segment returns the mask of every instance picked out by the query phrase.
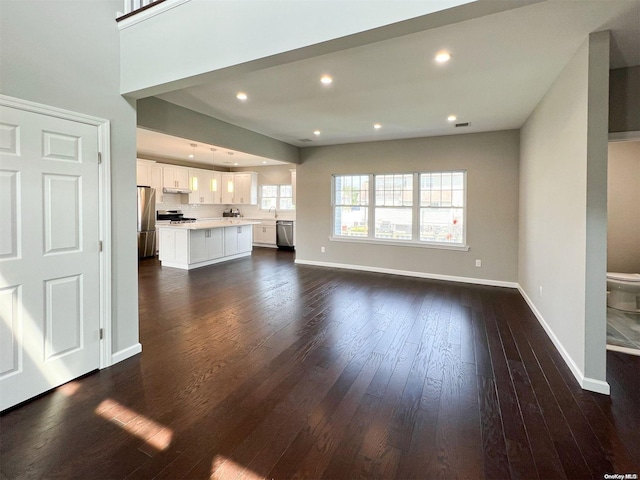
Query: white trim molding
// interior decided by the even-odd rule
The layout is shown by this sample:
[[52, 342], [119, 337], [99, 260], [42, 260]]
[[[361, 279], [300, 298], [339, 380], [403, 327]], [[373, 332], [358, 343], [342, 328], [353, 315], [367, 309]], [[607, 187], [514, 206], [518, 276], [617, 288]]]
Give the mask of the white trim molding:
[[100, 155], [99, 174], [99, 235], [102, 242], [102, 251], [100, 255], [100, 327], [103, 331], [103, 338], [100, 343], [100, 368], [110, 367], [112, 360], [111, 350], [112, 346], [111, 335], [112, 327], [111, 266], [111, 180], [110, 167], [111, 163], [110, 140], [110, 124], [108, 120], [79, 113], [0, 94], [0, 105], [39, 114], [94, 126], [98, 129], [98, 151]]
[[510, 282], [495, 280], [467, 277], [463, 277], [412, 271], [383, 268], [378, 267], [316, 261], [295, 259], [295, 264], [325, 267], [353, 270], [377, 273], [382, 273], [394, 275], [447, 281], [499, 287], [514, 288], [518, 288], [518, 284], [514, 282]]
[[607, 395], [610, 395], [610, 387], [608, 383], [603, 381], [584, 376], [584, 374], [567, 351], [564, 346], [544, 319], [542, 315], [528, 296], [522, 287], [518, 285], [518, 290], [526, 302], [549, 337], [578, 382], [581, 388], [587, 390]]
[[606, 348], [610, 351], [619, 352], [627, 354], [636, 356], [640, 356], [640, 350], [632, 348], [615, 345], [607, 344]]
[[[129, 17], [118, 22], [118, 27], [120, 31], [131, 26], [149, 19], [157, 15], [167, 11], [185, 3], [191, 0], [167, 0], [163, 2], [141, 11]], [[132, 12], [125, 11], [124, 13], [118, 12], [118, 17]]]
[[111, 365], [118, 363], [138, 354], [142, 352], [142, 346], [140, 342], [131, 346], [121, 350], [112, 354], [111, 359]]

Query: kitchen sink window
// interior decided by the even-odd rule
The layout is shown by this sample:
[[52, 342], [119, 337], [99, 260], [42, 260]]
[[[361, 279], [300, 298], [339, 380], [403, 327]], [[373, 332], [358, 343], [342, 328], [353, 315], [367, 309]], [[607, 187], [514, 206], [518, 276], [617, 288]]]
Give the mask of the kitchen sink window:
[[260, 191], [261, 195], [260, 204], [260, 208], [263, 210], [275, 209], [280, 210], [294, 210], [295, 208], [293, 201], [293, 189], [291, 185], [262, 185]]
[[380, 174], [333, 175], [333, 240], [354, 241], [377, 243], [403, 244], [467, 250], [465, 225], [466, 171], [450, 171], [444, 172]]

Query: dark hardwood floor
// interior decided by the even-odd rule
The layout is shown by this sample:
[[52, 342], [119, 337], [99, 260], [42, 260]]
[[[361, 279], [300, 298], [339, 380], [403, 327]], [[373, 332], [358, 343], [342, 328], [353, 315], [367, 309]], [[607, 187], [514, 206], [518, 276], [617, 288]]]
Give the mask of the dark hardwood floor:
[[202, 478], [240, 479], [301, 477], [339, 479], [366, 478], [488, 478], [603, 479], [605, 473], [640, 473], [640, 358], [608, 352], [609, 397], [582, 390], [516, 290], [295, 265], [292, 253], [258, 248], [251, 257], [188, 272], [160, 267], [155, 259], [140, 262], [140, 319], [142, 354], [66, 385], [0, 416], [0, 478], [157, 479]]

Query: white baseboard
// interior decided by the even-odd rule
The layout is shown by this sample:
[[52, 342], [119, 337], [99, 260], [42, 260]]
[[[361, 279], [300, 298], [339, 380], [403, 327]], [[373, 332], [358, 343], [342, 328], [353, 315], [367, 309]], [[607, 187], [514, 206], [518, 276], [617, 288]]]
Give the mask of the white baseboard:
[[607, 344], [607, 350], [624, 353], [627, 354], [638, 356], [640, 356], [640, 350], [632, 348], [615, 345], [611, 345]]
[[420, 278], [475, 284], [481, 285], [514, 288], [518, 288], [518, 284], [514, 282], [509, 282], [485, 279], [436, 274], [421, 272], [402, 270], [384, 268], [369, 266], [314, 261], [310, 260], [304, 260], [296, 259], [295, 262], [297, 264], [326, 267], [362, 271]]
[[607, 395], [610, 395], [610, 387], [608, 383], [603, 381], [584, 376], [583, 372], [577, 365], [562, 343], [555, 334], [524, 290], [519, 284], [518, 289], [521, 294], [543, 328], [549, 337], [578, 382], [583, 389]]
[[142, 346], [139, 342], [135, 344], [112, 354], [112, 365], [113, 365], [131, 357], [142, 352]]
[[586, 390], [606, 395], [610, 395], [610, 387], [608, 383], [600, 380], [594, 379], [588, 377], [584, 377], [581, 387]]

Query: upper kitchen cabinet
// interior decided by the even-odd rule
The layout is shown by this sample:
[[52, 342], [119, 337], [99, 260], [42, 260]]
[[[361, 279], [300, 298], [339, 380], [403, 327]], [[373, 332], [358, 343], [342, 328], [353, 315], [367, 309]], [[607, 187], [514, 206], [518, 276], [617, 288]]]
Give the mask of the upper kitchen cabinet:
[[154, 161], [137, 159], [137, 186], [150, 186], [156, 190], [156, 203], [162, 203], [162, 167]]
[[221, 190], [220, 195], [221, 199], [220, 204], [233, 204], [234, 196], [235, 183], [234, 182], [234, 173], [221, 173]]
[[213, 204], [222, 204], [222, 174], [219, 172], [212, 171], [211, 187], [213, 198]]
[[253, 172], [239, 172], [234, 174], [234, 187], [233, 204], [257, 205], [258, 202], [257, 193], [258, 174]]
[[[163, 177], [163, 187], [167, 192], [171, 193], [176, 190], [183, 190], [185, 194], [189, 189], [189, 172], [187, 168], [173, 165], [163, 165], [162, 169]], [[174, 193], [180, 193], [179, 191]]]
[[213, 176], [214, 172], [210, 170], [198, 169], [189, 169], [189, 183], [191, 191], [188, 201], [189, 204], [211, 204], [215, 203], [214, 198], [213, 183]]

